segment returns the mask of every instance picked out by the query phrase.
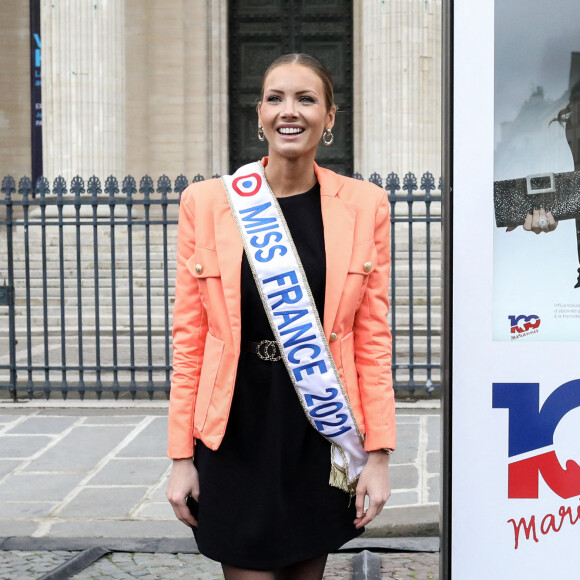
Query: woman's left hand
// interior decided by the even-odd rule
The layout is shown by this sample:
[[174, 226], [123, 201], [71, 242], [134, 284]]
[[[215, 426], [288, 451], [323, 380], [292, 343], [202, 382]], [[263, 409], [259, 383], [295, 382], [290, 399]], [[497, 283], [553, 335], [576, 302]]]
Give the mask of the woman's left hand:
[[[383, 451], [379, 450], [370, 452], [367, 464], [362, 470], [356, 490], [356, 516], [354, 523], [356, 528], [360, 528], [368, 524], [380, 513], [391, 494], [391, 490], [389, 472], [389, 462], [390, 456]], [[365, 498], [367, 495], [369, 499], [368, 508], [366, 512], [364, 510]]]
[[[539, 234], [543, 232], [547, 233], [553, 231], [557, 228], [558, 224], [550, 211], [546, 211], [543, 209], [534, 209], [532, 213], [528, 213], [523, 224], [523, 229], [527, 231], [532, 231], [536, 234]], [[519, 226], [511, 226], [506, 229], [507, 233], [514, 230]]]

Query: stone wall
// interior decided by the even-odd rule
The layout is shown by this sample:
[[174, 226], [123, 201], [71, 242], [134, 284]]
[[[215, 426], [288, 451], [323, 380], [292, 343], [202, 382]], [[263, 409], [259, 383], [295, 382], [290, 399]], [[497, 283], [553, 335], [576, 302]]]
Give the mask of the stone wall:
[[[112, 3], [101, 0], [81, 0], [67, 9], [73, 21], [61, 18], [67, 4], [42, 0], [44, 56], [45, 172], [84, 173], [149, 174], [155, 179], [164, 172], [173, 179], [178, 173], [212, 175], [228, 169], [227, 0], [126, 0]], [[407, 172], [440, 174], [441, 76], [441, 0], [363, 0], [354, 2], [354, 53], [355, 169], [366, 178], [375, 171], [385, 175], [393, 171], [402, 176]], [[0, 174], [30, 174], [30, 124], [28, 2], [2, 2], [0, 12]], [[97, 5], [103, 17], [92, 42], [109, 65], [104, 85], [96, 76], [95, 50], [79, 41], [90, 35]], [[95, 127], [95, 109], [88, 96], [103, 101], [99, 114], [108, 128]], [[92, 149], [83, 143], [86, 138], [96, 139], [97, 134], [110, 135]], [[57, 52], [49, 58], [50, 43], [60, 42]], [[85, 62], [74, 63], [77, 53], [91, 58]], [[104, 153], [109, 161], [99, 162]], [[81, 73], [73, 79], [72, 71]]]
[[18, 175], [31, 174], [30, 82], [30, 70], [29, 3], [24, 1], [0, 3], [0, 177], [7, 174]]

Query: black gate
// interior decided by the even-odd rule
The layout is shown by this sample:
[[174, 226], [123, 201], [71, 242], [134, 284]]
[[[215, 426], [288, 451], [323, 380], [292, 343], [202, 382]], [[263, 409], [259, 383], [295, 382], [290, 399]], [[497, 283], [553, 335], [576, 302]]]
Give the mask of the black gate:
[[229, 0], [229, 110], [230, 168], [232, 172], [241, 165], [256, 160], [267, 153], [267, 145], [257, 140], [257, 118], [256, 107], [261, 91], [262, 76], [269, 64], [278, 56], [291, 52], [306, 52], [318, 58], [332, 72], [335, 88], [335, 100], [339, 109], [334, 129], [335, 139], [332, 147], [319, 147], [317, 158], [323, 166], [346, 175], [351, 175], [353, 171], [353, 49], [352, 0]]
[[[3, 178], [0, 196], [0, 398], [47, 397], [57, 394], [65, 398], [137, 397], [164, 398], [169, 394], [172, 359], [171, 336], [176, 256], [177, 217], [181, 193], [189, 181], [183, 174], [173, 183], [164, 175], [155, 183], [146, 175], [138, 184], [130, 175], [121, 182], [110, 176], [103, 185], [95, 176], [86, 181], [76, 176], [68, 185], [62, 177], [55, 179], [51, 189], [46, 179], [40, 179], [34, 192], [30, 180], [24, 176], [17, 185], [12, 177]], [[401, 181], [393, 172], [383, 180], [376, 172], [368, 179], [387, 191], [391, 207], [391, 300], [390, 323], [393, 330], [393, 376], [396, 391], [431, 393], [439, 385], [440, 302], [440, 258], [441, 186], [429, 172], [419, 180], [410, 172]]]

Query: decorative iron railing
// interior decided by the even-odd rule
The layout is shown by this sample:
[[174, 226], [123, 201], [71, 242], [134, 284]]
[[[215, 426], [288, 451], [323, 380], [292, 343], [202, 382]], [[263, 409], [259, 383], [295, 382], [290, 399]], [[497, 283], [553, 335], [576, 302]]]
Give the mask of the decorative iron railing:
[[[51, 186], [44, 177], [34, 185], [24, 176], [17, 184], [11, 176], [3, 178], [0, 199], [0, 397], [48, 397], [57, 392], [63, 397], [167, 397], [170, 385], [172, 308], [178, 208], [181, 194], [190, 181], [182, 174], [172, 182], [165, 174], [155, 182], [147, 175], [138, 183], [129, 175], [120, 183], [111, 175], [103, 185], [97, 177], [71, 179], [70, 188], [61, 176]], [[415, 174], [407, 173], [401, 182], [393, 172], [384, 179], [375, 172], [368, 180], [387, 190], [391, 208], [391, 247], [392, 253], [390, 321], [394, 339], [392, 366], [398, 396], [430, 394], [438, 389], [440, 378], [440, 330], [441, 326], [440, 257], [441, 185], [430, 172], [423, 175], [419, 184]], [[204, 180], [199, 174], [192, 181]]]

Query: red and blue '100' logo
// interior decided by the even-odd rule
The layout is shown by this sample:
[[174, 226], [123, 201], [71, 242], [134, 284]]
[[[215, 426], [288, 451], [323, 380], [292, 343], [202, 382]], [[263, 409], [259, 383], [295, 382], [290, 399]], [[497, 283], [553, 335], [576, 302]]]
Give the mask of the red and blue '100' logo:
[[540, 326], [541, 320], [539, 316], [535, 315], [521, 315], [517, 316], [513, 315], [509, 315], [508, 317], [510, 321], [511, 334], [519, 333], [523, 333], [537, 328]]
[[573, 380], [562, 385], [552, 392], [539, 409], [539, 383], [493, 383], [493, 408], [509, 408], [509, 458], [514, 458], [519, 455], [526, 454], [524, 459], [510, 461], [508, 471], [508, 498], [538, 498], [538, 485], [540, 473], [550, 489], [562, 498], [568, 498], [580, 495], [580, 466], [573, 460], [566, 461], [566, 469], [562, 469], [554, 448], [554, 432], [560, 421], [566, 414], [580, 406], [580, 380]]

